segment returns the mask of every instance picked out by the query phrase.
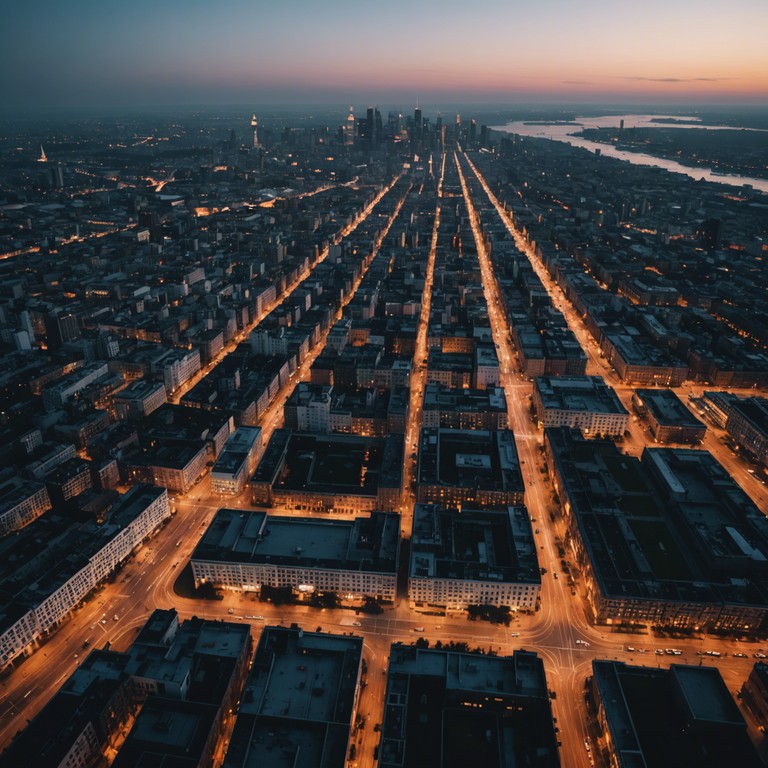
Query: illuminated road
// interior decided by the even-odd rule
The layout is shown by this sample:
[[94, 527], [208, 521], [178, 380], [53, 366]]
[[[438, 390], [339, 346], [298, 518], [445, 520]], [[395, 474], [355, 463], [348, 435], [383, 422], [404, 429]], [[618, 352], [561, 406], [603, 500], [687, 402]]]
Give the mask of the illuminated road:
[[[587, 767], [592, 764], [592, 754], [584, 747], [588, 735], [584, 688], [585, 679], [591, 674], [592, 658], [617, 659], [638, 664], [666, 666], [670, 663], [717, 664], [730, 690], [735, 694], [750, 671], [756, 646], [736, 641], [716, 638], [660, 641], [647, 634], [615, 634], [607, 627], [595, 627], [587, 621], [586, 601], [578, 582], [571, 587], [562, 569], [556, 543], [563, 540], [564, 523], [554, 516], [553, 490], [543, 463], [543, 432], [533, 422], [530, 412], [531, 383], [519, 372], [492, 264], [484, 246], [467, 182], [462, 173], [461, 180], [474, 234], [492, 329], [501, 371], [501, 382], [506, 391], [510, 428], [514, 431], [526, 492], [525, 502], [534, 526], [540, 564], [547, 572], [542, 578], [541, 606], [534, 616], [520, 618], [513, 629], [520, 632], [515, 644], [537, 652], [543, 657], [549, 686], [557, 694], [552, 708], [560, 731], [562, 765]], [[517, 243], [531, 260], [555, 304], [568, 310], [569, 306], [540, 264], [536, 264], [528, 248], [478, 173], [478, 178]], [[577, 336], [589, 355], [591, 372], [602, 374], [629, 399], [632, 389], [618, 382], [615, 374], [595, 350], [584, 342], [591, 340], [582, 324]], [[632, 435], [627, 441], [638, 455], [649, 442], [647, 435], [632, 421]], [[655, 653], [671, 646], [683, 652], [678, 656]], [[570, 307], [567, 317], [573, 330], [575, 313]], [[703, 655], [708, 649], [723, 654], [720, 658]], [[746, 653], [749, 658], [734, 658], [732, 653]]]
[[[552, 302], [564, 316], [569, 328], [574, 334], [588, 358], [587, 375], [601, 375], [617, 393], [626, 409], [632, 414], [631, 400], [634, 388], [621, 380], [602, 354], [596, 342], [588, 330], [583, 319], [548, 272], [525, 237], [514, 225], [511, 218], [492, 191], [481, 174], [468, 157], [462, 156], [469, 164], [518, 248], [526, 256], [549, 295]], [[768, 488], [750, 471], [751, 467], [749, 463], [734, 453], [723, 441], [724, 431], [708, 425], [707, 433], [701, 447], [709, 451], [725, 468], [733, 478], [762, 510], [768, 513]], [[628, 429], [629, 433], [621, 447], [630, 454], [639, 456], [645, 446], [657, 445], [640, 423], [631, 418]], [[682, 386], [672, 388], [681, 399], [687, 403], [689, 394], [710, 388], [700, 383], [684, 382]], [[756, 390], [725, 388], [743, 397], [754, 395]]]
[[561, 755], [564, 765], [588, 765], [589, 761], [583, 743], [586, 736], [586, 712], [581, 694], [586, 675], [576, 671], [575, 639], [591, 636], [590, 628], [573, 599], [565, 579], [555, 579], [553, 575], [561, 569], [554, 539], [555, 531], [549, 520], [551, 489], [547, 476], [541, 473], [543, 437], [533, 424], [529, 410], [532, 385], [518, 372], [508, 326], [492, 264], [485, 247], [477, 216], [465, 177], [459, 164], [460, 179], [474, 236], [488, 309], [488, 313], [500, 367], [500, 381], [506, 392], [509, 428], [513, 430], [525, 486], [525, 502], [532, 520], [540, 564], [549, 572], [542, 577], [540, 609], [536, 613], [528, 632], [520, 632], [520, 647], [533, 648], [543, 656], [549, 688], [557, 693], [552, 709], [558, 720], [562, 745]]
[[426, 360], [428, 351], [427, 346], [427, 338], [430, 314], [434, 269], [440, 222], [440, 200], [447, 156], [443, 153], [437, 191], [438, 198], [427, 265], [421, 304], [421, 312], [415, 347], [410, 383], [409, 417], [405, 435], [403, 479], [404, 489], [401, 506], [401, 535], [410, 539], [413, 519], [413, 510], [415, 502], [415, 488], [419, 434], [422, 421], [423, 396], [427, 378]]
[[[397, 217], [410, 191], [410, 186], [398, 202], [395, 209], [376, 239], [367, 265], [361, 270], [360, 274], [334, 316], [332, 321], [295, 373], [291, 377], [289, 386], [284, 387], [274, 401], [265, 411], [259, 419], [259, 425], [262, 430], [262, 440], [268, 442], [276, 428], [283, 424], [283, 411], [285, 403], [290, 396], [297, 382], [310, 380], [311, 366], [324, 349], [330, 331], [333, 326], [342, 316], [344, 309], [354, 297], [362, 280], [366, 275], [376, 256], [383, 241]], [[297, 514], [295, 510], [286, 510], [275, 506], [271, 512], [282, 514]], [[298, 516], [306, 516], [307, 512], [299, 512]], [[315, 514], [321, 518], [327, 515]], [[327, 517], [335, 517], [330, 513]]]
[[[174, 593], [173, 584], [216, 510], [224, 504], [231, 506], [247, 504], [247, 492], [236, 498], [211, 494], [210, 475], [206, 475], [187, 495], [171, 499], [178, 512], [148, 544], [139, 548], [112, 582], [102, 586], [92, 594], [84, 605], [43, 646], [0, 682], [0, 749], [45, 704], [90, 648], [101, 647], [108, 641], [117, 649], [127, 648], [153, 609], [176, 607], [183, 619], [196, 614], [204, 618], [233, 619], [227, 610], [229, 603], [184, 600]], [[313, 349], [291, 380], [265, 412], [260, 422], [266, 441], [281, 421], [283, 405], [298, 378], [308, 378], [311, 365], [324, 346], [324, 337]], [[409, 192], [409, 187], [404, 192], [375, 241], [368, 265], [372, 263], [381, 244], [398, 215]], [[355, 221], [344, 229], [345, 236], [353, 231], [370, 213], [385, 194], [390, 191], [396, 180], [381, 192]], [[305, 619], [307, 610], [284, 608], [270, 614], [278, 622], [291, 612], [290, 622]], [[337, 314], [338, 318], [367, 271], [366, 266]]]
[[[236, 349], [238, 344], [253, 330], [305, 280], [310, 276], [313, 270], [327, 258], [330, 247], [326, 245], [313, 265], [296, 276], [293, 282], [287, 285], [285, 291], [267, 306], [263, 310], [251, 323], [236, 334], [218, 355], [178, 389], [173, 394], [168, 401], [178, 404], [183, 396], [191, 389], [228, 355]], [[356, 215], [352, 221], [340, 229], [333, 241], [338, 242], [352, 234], [361, 223], [365, 221], [381, 200], [403, 175], [399, 174], [388, 184]]]
[[[594, 657], [655, 666], [682, 663], [718, 666], [731, 693], [738, 690], [751, 668], [760, 645], [716, 638], [657, 640], [648, 634], [621, 634], [588, 624], [581, 584], [577, 581], [573, 590], [561, 568], [557, 545], [563, 536], [562, 520], [549, 518], [554, 509], [551, 485], [543, 469], [542, 434], [530, 417], [531, 383], [520, 374], [490, 257], [484, 248], [467, 180], [459, 175], [475, 238], [492, 331], [507, 399], [510, 426], [514, 431], [526, 492], [526, 504], [533, 520], [540, 564], [548, 570], [542, 578], [541, 609], [531, 615], [516, 615], [510, 628], [458, 618], [426, 615], [409, 610], [406, 601], [378, 616], [358, 615], [347, 609], [318, 609], [305, 606], [274, 606], [244, 594], [226, 593], [222, 602], [180, 598], [173, 590], [174, 581], [219, 506], [248, 505], [247, 492], [234, 499], [211, 495], [209, 476], [184, 497], [173, 499], [178, 512], [147, 545], [140, 548], [112, 582], [101, 587], [48, 642], [0, 682], [0, 748], [37, 713], [90, 649], [109, 643], [117, 650], [127, 649], [152, 609], [175, 607], [183, 620], [192, 616], [250, 623], [256, 642], [264, 625], [297, 623], [307, 629], [360, 634], [365, 637], [364, 654], [368, 670], [358, 712], [368, 716], [364, 730], [352, 736], [358, 745], [357, 766], [373, 766], [373, 751], [380, 738], [373, 725], [382, 722], [388, 653], [391, 642], [413, 642], [420, 634], [432, 641], [461, 641], [506, 655], [519, 648], [536, 651], [544, 660], [549, 686], [557, 694], [552, 706], [560, 732], [562, 765], [587, 768], [592, 760], [584, 745], [588, 727], [582, 689]], [[421, 399], [426, 378], [427, 326], [440, 210], [438, 201], [416, 350], [404, 473], [406, 513], [412, 510], [413, 453], [421, 415]], [[600, 354], [577, 314], [555, 286], [489, 190], [484, 187], [516, 241], [529, 258], [556, 305], [562, 310], [589, 358], [589, 372], [603, 375], [628, 402], [632, 388], [620, 383]], [[765, 489], [721, 442], [713, 430], [704, 445], [738, 478], [738, 482], [766, 507]], [[311, 362], [323, 347], [322, 340], [261, 419], [265, 440], [281, 422], [283, 404], [296, 380], [308, 378]], [[637, 455], [649, 440], [639, 424], [631, 423], [631, 434], [622, 447]], [[355, 226], [365, 219], [391, 185], [356, 219]], [[654, 653], [669, 646], [681, 650], [680, 656]], [[710, 649], [724, 654], [718, 658], [702, 654]], [[390, 226], [403, 205], [401, 200], [389, 221]], [[404, 514], [403, 533], [409, 533], [408, 517]], [[447, 162], [443, 157], [441, 183]]]

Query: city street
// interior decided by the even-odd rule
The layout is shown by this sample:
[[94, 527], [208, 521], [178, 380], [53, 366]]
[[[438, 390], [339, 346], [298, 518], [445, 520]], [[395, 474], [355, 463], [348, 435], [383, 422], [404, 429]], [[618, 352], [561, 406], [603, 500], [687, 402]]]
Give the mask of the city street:
[[[551, 522], [550, 513], [557, 514], [553, 500], [553, 490], [543, 462], [543, 431], [535, 425], [530, 412], [532, 385], [519, 373], [491, 261], [486, 251], [464, 174], [461, 179], [474, 233], [491, 323], [501, 371], [501, 382], [506, 391], [510, 426], [514, 433], [526, 490], [525, 500], [539, 543], [539, 563], [547, 572], [542, 576], [541, 607], [534, 617], [520, 621], [528, 630], [520, 631], [519, 646], [535, 650], [543, 656], [549, 685], [556, 695], [553, 705], [562, 746], [563, 766], [588, 766], [593, 758], [583, 745], [589, 734], [583, 693], [585, 680], [591, 673], [591, 659], [596, 658], [617, 659], [637, 664], [665, 665], [671, 660], [675, 663], [716, 664], [721, 670], [731, 693], [736, 693], [751, 669], [755, 649], [747, 644], [713, 637], [706, 640], [656, 640], [650, 635], [613, 634], [608, 627], [596, 627], [587, 621], [587, 605], [577, 580], [572, 590], [563, 574], [557, 547], [558, 525]], [[570, 308], [569, 325], [579, 329], [579, 339], [589, 358], [588, 373], [603, 375], [614, 387], [618, 378], [589, 342], [583, 323], [575, 324], [575, 312]], [[555, 286], [527, 248], [521, 248], [532, 262], [556, 306], [567, 306], [565, 298], [554, 293]], [[481, 176], [476, 174], [519, 247], [527, 244], [514, 228]], [[648, 442], [647, 434], [631, 421], [632, 433], [623, 446], [635, 444], [637, 455]], [[670, 646], [681, 651], [681, 655], [657, 654]], [[624, 385], [622, 394], [626, 407], [633, 391]], [[732, 653], [746, 653], [749, 658], [734, 658]], [[720, 657], [696, 654], [717, 651]]]
[[412, 525], [413, 508], [415, 501], [415, 486], [418, 461], [417, 457], [419, 436], [422, 419], [421, 413], [424, 391], [427, 379], [427, 369], [425, 363], [428, 353], [428, 343], [427, 338], [430, 314], [436, 252], [440, 222], [440, 199], [447, 155], [443, 153], [437, 189], [438, 198], [422, 298], [421, 312], [418, 329], [410, 381], [409, 417], [405, 437], [405, 452], [403, 474], [403, 483], [404, 487], [401, 508], [401, 533], [403, 537], [410, 538]]
[[[564, 316], [569, 328], [574, 334], [587, 357], [587, 375], [600, 375], [614, 389], [627, 410], [632, 414], [631, 400], [634, 388], [623, 382], [602, 354], [595, 340], [589, 332], [583, 319], [566, 297], [559, 285], [553, 280], [527, 240], [515, 227], [511, 218], [488, 185], [482, 175], [466, 155], [461, 155], [471, 168], [513, 239], [517, 247], [527, 258], [548, 293], [553, 304]], [[750, 471], [750, 463], [738, 456], [722, 441], [723, 430], [713, 429], [711, 423], [707, 423], [708, 429], [701, 447], [711, 452], [735, 480], [761, 509], [768, 510], [768, 489], [762, 481]], [[645, 446], [655, 444], [643, 427], [642, 423], [631, 418], [628, 427], [629, 433], [622, 445], [622, 449], [633, 455], [639, 455]], [[712, 387], [685, 381], [681, 387], [671, 387], [684, 403], [688, 403], [689, 395]], [[755, 395], [755, 390], [728, 389], [738, 395], [744, 397]]]
[[[357, 745], [356, 765], [372, 767], [374, 750], [380, 739], [375, 726], [382, 722], [389, 648], [392, 642], [412, 643], [421, 635], [432, 643], [465, 642], [471, 647], [506, 655], [520, 648], [535, 651], [543, 658], [562, 747], [562, 765], [587, 768], [594, 761], [584, 742], [591, 737], [583, 690], [594, 657], [655, 666], [683, 663], [717, 666], [733, 694], [740, 688], [762, 648], [757, 644], [717, 638], [656, 639], [650, 634], [623, 634], [589, 623], [583, 587], [577, 576], [573, 584], [563, 570], [558, 545], [562, 545], [564, 530], [543, 463], [543, 434], [530, 415], [532, 384], [520, 373], [492, 264], [481, 235], [474, 202], [461, 165], [470, 161], [456, 154], [447, 161], [456, 163], [474, 235], [489, 317], [507, 401], [509, 427], [513, 430], [525, 486], [525, 501], [533, 523], [540, 565], [543, 569], [540, 608], [532, 614], [515, 613], [510, 627], [409, 610], [406, 597], [380, 615], [357, 614], [354, 609], [319, 609], [304, 605], [278, 606], [258, 601], [253, 595], [227, 592], [221, 601], [184, 598], [175, 593], [174, 584], [219, 506], [249, 506], [248, 491], [235, 498], [212, 494], [208, 475], [186, 495], [170, 499], [177, 512], [154, 537], [138, 549], [110, 583], [103, 585], [53, 636], [0, 682], [0, 744], [5, 744], [39, 711], [90, 650], [108, 645], [117, 650], [126, 650], [154, 608], [175, 608], [182, 619], [192, 617], [249, 623], [256, 642], [264, 626], [296, 623], [308, 630], [363, 635], [367, 672], [359, 709], [366, 725], [352, 736]], [[414, 500], [413, 486], [423, 393], [426, 380], [427, 333], [440, 213], [439, 189], [411, 382], [411, 415], [406, 436], [402, 531], [408, 537]], [[541, 265], [479, 174], [479, 181], [521, 250], [525, 253], [588, 356], [588, 373], [603, 375], [628, 407], [633, 389], [620, 381], [601, 355], [579, 317]], [[768, 505], [765, 487], [723, 442], [722, 431], [710, 429], [703, 447], [710, 450], [764, 510]], [[283, 405], [296, 381], [308, 379], [311, 365], [325, 343], [322, 339], [259, 421], [265, 442], [282, 422]], [[630, 420], [630, 433], [622, 448], [637, 456], [650, 441], [641, 423]], [[404, 203], [402, 197], [375, 244], [374, 256]], [[682, 398], [702, 388], [688, 385], [677, 389]], [[363, 220], [391, 186], [381, 192], [357, 223]], [[445, 156], [441, 165], [440, 185], [445, 171]]]

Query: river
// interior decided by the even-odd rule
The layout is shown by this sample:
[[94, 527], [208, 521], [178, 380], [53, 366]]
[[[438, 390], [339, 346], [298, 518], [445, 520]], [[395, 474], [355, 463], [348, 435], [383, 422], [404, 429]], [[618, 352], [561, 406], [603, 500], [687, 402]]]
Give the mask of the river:
[[[626, 128], [697, 128], [709, 130], [742, 130], [737, 126], [713, 126], [701, 124], [697, 117], [666, 115], [627, 114], [596, 117], [577, 117], [573, 122], [514, 121], [502, 126], [494, 126], [492, 130], [517, 134], [528, 137], [545, 138], [564, 142], [576, 147], [581, 147], [593, 151], [600, 148], [602, 155], [628, 161], [634, 164], [662, 168], [671, 172], [683, 174], [697, 180], [702, 178], [708, 181], [739, 187], [748, 185], [768, 195], [768, 180], [736, 175], [715, 173], [710, 168], [688, 166], [673, 160], [644, 153], [619, 149], [613, 145], [596, 142], [574, 135], [586, 128], [618, 128], [622, 119]], [[683, 121], [675, 123], [652, 121], [661, 119]]]

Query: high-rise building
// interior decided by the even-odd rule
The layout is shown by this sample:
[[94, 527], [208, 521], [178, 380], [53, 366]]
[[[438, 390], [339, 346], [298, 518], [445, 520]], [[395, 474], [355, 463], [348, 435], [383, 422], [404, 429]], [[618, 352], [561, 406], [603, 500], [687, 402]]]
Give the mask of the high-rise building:
[[350, 106], [349, 111], [344, 129], [344, 144], [348, 146], [354, 144], [355, 132], [355, 119], [352, 106]]
[[365, 125], [365, 137], [369, 146], [374, 147], [378, 145], [381, 141], [382, 125], [381, 115], [378, 107], [370, 106], [367, 110]]
[[253, 136], [253, 145], [252, 143], [253, 149], [260, 148], [260, 145], [258, 135], [258, 122], [257, 117], [254, 112], [251, 119], [251, 124]]
[[383, 132], [383, 123], [381, 113], [377, 105], [374, 109], [374, 126], [376, 141], [377, 143], [381, 143]]
[[423, 127], [423, 123], [422, 110], [417, 106], [414, 112], [414, 119], [413, 136], [414, 140], [421, 140], [422, 136]]
[[60, 348], [64, 343], [78, 339], [81, 335], [79, 326], [78, 317], [73, 313], [61, 311], [53, 311], [45, 317], [45, 324], [47, 335], [47, 343], [49, 348], [53, 349]]
[[701, 222], [697, 227], [696, 232], [696, 236], [700, 243], [708, 249], [713, 250], [719, 247], [722, 225], [720, 220], [714, 217], [710, 217]]
[[50, 187], [54, 189], [62, 189], [64, 186], [64, 174], [63, 169], [60, 165], [56, 164], [48, 166], [47, 180]]
[[391, 110], [388, 115], [388, 135], [393, 138], [398, 137], [402, 129], [402, 115], [399, 113]]

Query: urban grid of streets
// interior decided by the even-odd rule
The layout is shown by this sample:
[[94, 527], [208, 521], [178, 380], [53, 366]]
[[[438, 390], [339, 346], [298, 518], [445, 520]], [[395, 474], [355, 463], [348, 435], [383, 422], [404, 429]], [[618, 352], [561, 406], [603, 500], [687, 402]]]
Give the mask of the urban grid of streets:
[[[411, 385], [411, 417], [406, 436], [402, 516], [403, 536], [409, 537], [414, 499], [413, 488], [423, 392], [426, 381], [427, 328], [437, 239], [440, 222], [441, 186], [447, 163], [455, 163], [472, 226], [509, 415], [525, 480], [526, 504], [534, 526], [540, 565], [543, 569], [540, 609], [531, 615], [516, 615], [510, 628], [457, 618], [418, 613], [408, 608], [407, 596], [400, 593], [397, 605], [376, 617], [345, 610], [253, 603], [253, 596], [226, 592], [223, 602], [182, 598], [173, 591], [175, 581], [216, 510], [222, 506], [248, 506], [247, 491], [238, 498], [223, 500], [211, 491], [209, 475], [187, 495], [173, 499], [178, 513], [122, 570], [115, 582], [104, 585], [38, 650], [2, 681], [0, 689], [0, 744], [4, 745], [43, 707], [91, 647], [127, 648], [153, 609], [175, 607], [182, 620], [195, 615], [205, 619], [250, 622], [256, 641], [264, 625], [297, 623], [307, 629], [362, 634], [368, 674], [358, 707], [366, 726], [356, 734], [356, 765], [371, 766], [380, 735], [374, 725], [382, 721], [389, 647], [392, 642], [413, 642], [419, 634], [433, 642], [459, 641], [504, 655], [522, 647], [543, 657], [560, 744], [563, 766], [585, 767], [593, 763], [584, 690], [593, 658], [617, 659], [637, 664], [666, 665], [670, 662], [717, 665], [732, 693], [736, 693], [751, 668], [757, 645], [712, 637], [673, 640], [683, 655], [671, 657], [654, 653], [666, 644], [650, 635], [622, 634], [590, 623], [582, 585], [556, 576], [562, 571], [558, 546], [565, 534], [562, 519], [549, 513], [554, 510], [551, 484], [543, 465], [543, 433], [530, 418], [531, 383], [520, 372], [490, 258], [484, 246], [475, 209], [493, 205], [518, 246], [527, 257], [588, 356], [588, 374], [604, 376], [628, 407], [632, 389], [619, 381], [556, 284], [552, 281], [469, 158], [460, 150], [442, 157], [434, 224]], [[712, 452], [760, 507], [768, 508], [766, 489], [722, 442], [722, 434], [710, 428], [703, 447]], [[312, 362], [324, 345], [320, 342], [260, 421], [265, 441], [282, 422], [282, 407], [296, 381], [307, 380]], [[638, 456], [649, 440], [639, 424], [632, 422], [622, 449]], [[341, 235], [350, 235], [374, 210], [399, 179], [394, 179]], [[375, 245], [377, 251], [407, 195], [422, 191], [408, 188]], [[684, 398], [692, 391], [690, 383], [676, 390]], [[229, 352], [254, 326], [250, 326], [223, 354]], [[710, 649], [722, 653], [720, 658], [699, 654]], [[178, 396], [199, 380], [197, 376]]]

